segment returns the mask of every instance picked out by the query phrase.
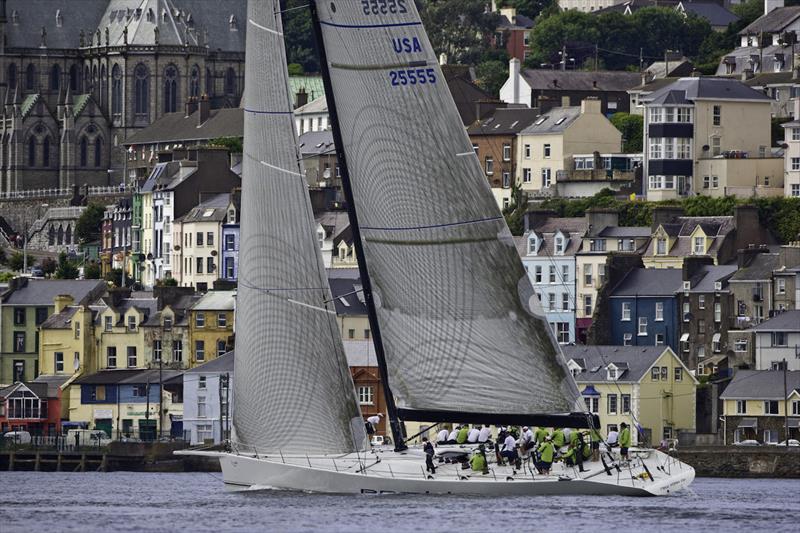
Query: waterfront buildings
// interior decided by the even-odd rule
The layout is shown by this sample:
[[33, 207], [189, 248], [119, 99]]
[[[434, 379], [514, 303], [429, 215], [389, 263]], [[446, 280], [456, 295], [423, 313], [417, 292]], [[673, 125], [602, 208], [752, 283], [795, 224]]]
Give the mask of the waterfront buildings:
[[229, 219], [230, 193], [214, 195], [203, 201], [175, 222], [173, 239], [177, 246], [172, 251], [175, 278], [179, 285], [196, 288], [201, 293], [213, 287], [216, 280], [224, 277], [225, 273], [220, 271], [221, 261], [223, 224]]
[[207, 291], [189, 310], [189, 325], [188, 329], [190, 354], [187, 363], [190, 368], [212, 360], [225, 354], [233, 347], [233, 334], [235, 299], [236, 291], [224, 290]]
[[231, 419], [233, 408], [234, 351], [230, 351], [221, 356], [193, 368], [183, 374], [184, 407], [183, 414], [183, 431], [186, 439], [191, 445], [218, 444], [230, 437]]

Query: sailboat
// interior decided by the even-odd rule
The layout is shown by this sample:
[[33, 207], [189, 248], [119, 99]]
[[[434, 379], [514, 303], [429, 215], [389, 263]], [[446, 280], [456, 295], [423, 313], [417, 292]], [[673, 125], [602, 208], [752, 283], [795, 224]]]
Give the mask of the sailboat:
[[272, 488], [338, 493], [407, 493], [503, 495], [578, 494], [662, 495], [686, 487], [695, 477], [693, 468], [656, 450], [637, 450], [625, 464], [608, 454], [601, 461], [584, 463], [585, 472], [555, 464], [551, 475], [540, 475], [527, 462], [523, 469], [491, 463], [487, 474], [469, 472], [457, 462], [443, 462], [432, 475], [425, 470], [422, 450], [405, 446], [404, 420], [581, 428], [597, 428], [600, 420], [585, 410], [580, 394], [560, 352], [458, 115], [413, 0], [310, 2], [328, 103], [371, 330], [386, 398], [395, 450], [371, 451], [335, 320], [332, 299], [317, 242], [292, 118], [279, 1], [250, 1], [248, 8], [241, 247], [238, 296], [233, 433], [228, 451], [185, 451], [219, 458], [225, 484], [243, 488]]

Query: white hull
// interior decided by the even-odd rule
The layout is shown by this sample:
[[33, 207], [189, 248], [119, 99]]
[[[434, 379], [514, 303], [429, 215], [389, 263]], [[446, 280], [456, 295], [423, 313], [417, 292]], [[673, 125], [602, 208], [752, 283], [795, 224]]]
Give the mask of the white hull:
[[[435, 475], [429, 477], [425, 472], [424, 460], [419, 451], [412, 451], [404, 453], [386, 452], [376, 454], [335, 456], [257, 456], [222, 452], [186, 451], [177, 453], [219, 457], [225, 484], [242, 489], [282, 489], [329, 493], [398, 493], [488, 495], [607, 495], [650, 496], [665, 495], [685, 488], [693, 481], [695, 473], [692, 467], [654, 450], [644, 450], [626, 466], [622, 466], [619, 471], [612, 465], [609, 476], [601, 463], [585, 462], [587, 472], [579, 473], [577, 469], [555, 463], [550, 476], [542, 476], [523, 465], [523, 470], [516, 473], [509, 467], [491, 464], [488, 476], [462, 469], [460, 464], [439, 464]], [[642, 463], [647, 465], [654, 480], [648, 480]]]

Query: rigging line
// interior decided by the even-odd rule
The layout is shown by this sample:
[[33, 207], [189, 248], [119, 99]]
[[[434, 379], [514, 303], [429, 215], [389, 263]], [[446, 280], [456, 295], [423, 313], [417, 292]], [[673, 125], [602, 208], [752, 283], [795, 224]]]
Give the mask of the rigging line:
[[296, 300], [295, 299], [281, 296], [272, 293], [271, 289], [263, 289], [249, 284], [240, 279], [239, 284], [243, 286], [260, 292], [265, 295], [290, 303], [315, 310], [335, 315], [335, 311], [322, 307], [317, 306]]
[[288, 8], [281, 10], [275, 11], [273, 15], [277, 15], [293, 11], [310, 7], [310, 4], [304, 4], [304, 5]]
[[494, 217], [490, 217], [465, 221], [438, 224], [407, 227], [381, 227], [361, 226], [361, 229], [376, 231], [403, 231], [418, 230], [442, 228], [476, 224], [484, 222], [488, 222], [502, 220], [503, 216], [496, 216]]
[[259, 163], [269, 168], [285, 173], [295, 176], [303, 178], [304, 176], [300, 173], [269, 164], [264, 161], [259, 160]]
[[373, 24], [365, 24], [361, 25], [355, 24], [343, 24], [319, 20], [319, 24], [338, 28], [357, 29], [373, 29], [377, 28], [400, 27], [422, 26], [422, 21], [399, 23]]
[[476, 155], [477, 157], [477, 154], [474, 149], [467, 152], [465, 152], [454, 154], [458, 157], [466, 156], [471, 155]]
[[350, 295], [357, 294], [363, 292], [363, 287], [362, 289], [354, 290], [350, 292], [343, 294], [333, 296], [331, 299], [326, 300], [325, 299], [323, 303], [328, 303], [336, 300], [340, 298], [343, 298]]
[[277, 31], [266, 27], [257, 23], [251, 19], [248, 19], [248, 23], [260, 29], [268, 32], [282, 37], [283, 33]]
[[281, 111], [263, 110], [259, 110], [244, 108], [244, 111], [250, 113], [254, 114], [271, 115], [293, 115], [295, 111]]

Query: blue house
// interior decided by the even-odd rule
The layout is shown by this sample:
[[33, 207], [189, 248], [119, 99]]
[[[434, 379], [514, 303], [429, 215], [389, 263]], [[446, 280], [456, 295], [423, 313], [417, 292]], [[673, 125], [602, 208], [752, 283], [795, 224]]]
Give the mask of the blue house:
[[221, 243], [222, 253], [222, 270], [220, 274], [221, 278], [227, 281], [236, 282], [238, 278], [239, 233], [240, 227], [240, 190], [237, 189], [232, 192], [225, 223], [222, 226], [222, 239]]
[[682, 287], [682, 271], [678, 269], [634, 269], [611, 290], [609, 300], [611, 323], [611, 343], [616, 345], [633, 346], [639, 345], [643, 346], [664, 345], [670, 346], [677, 354], [680, 329], [678, 319], [678, 304], [676, 294]]

